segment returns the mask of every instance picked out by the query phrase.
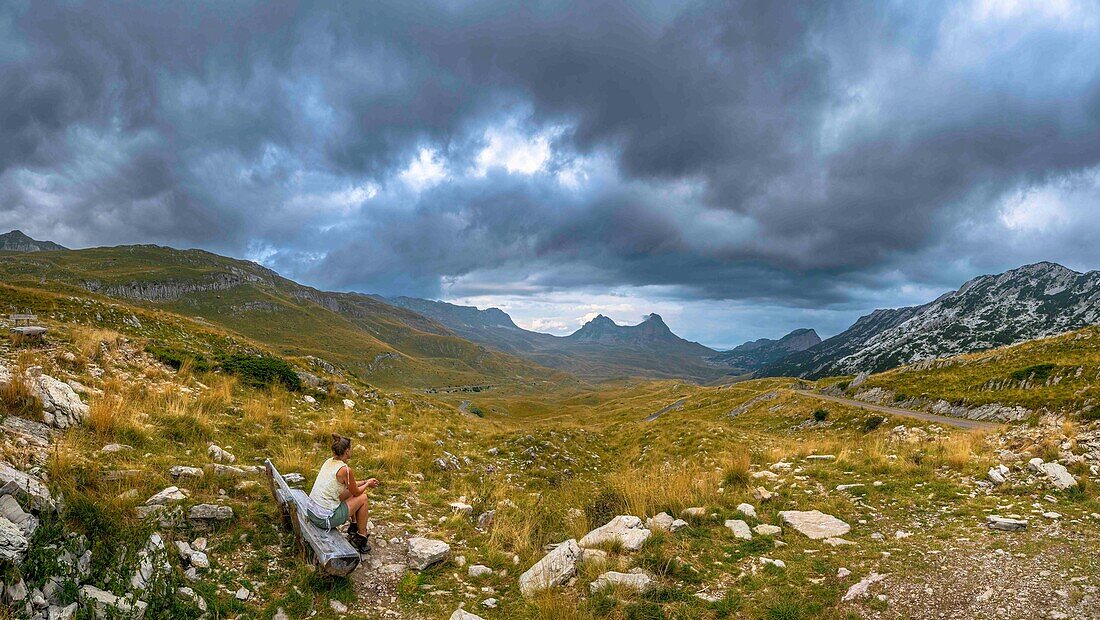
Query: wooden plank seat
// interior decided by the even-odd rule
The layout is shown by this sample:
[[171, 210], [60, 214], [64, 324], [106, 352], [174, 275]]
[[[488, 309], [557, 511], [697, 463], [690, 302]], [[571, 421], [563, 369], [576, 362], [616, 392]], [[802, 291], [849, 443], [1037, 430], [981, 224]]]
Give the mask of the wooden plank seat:
[[41, 337], [47, 332], [47, 328], [39, 326], [18, 326], [11, 328], [11, 332], [26, 337]]
[[305, 503], [306, 493], [302, 490], [290, 488], [269, 459], [264, 463], [274, 497], [282, 512], [284, 526], [293, 531], [299, 543], [300, 549], [306, 558], [314, 563], [325, 573], [336, 576], [346, 576], [358, 566], [361, 560], [360, 554], [347, 540], [338, 529], [326, 530], [315, 525], [306, 517]]

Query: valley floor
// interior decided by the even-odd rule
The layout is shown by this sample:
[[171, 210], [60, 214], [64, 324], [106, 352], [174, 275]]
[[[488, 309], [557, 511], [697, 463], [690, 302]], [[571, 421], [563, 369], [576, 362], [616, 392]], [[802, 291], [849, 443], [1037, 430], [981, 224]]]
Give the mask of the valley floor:
[[[767, 379], [714, 388], [671, 382], [606, 384], [597, 389], [502, 388], [473, 394], [380, 393], [357, 383], [352, 394], [248, 387], [230, 375], [171, 369], [150, 358], [137, 341], [113, 331], [59, 325], [50, 347], [0, 350], [0, 363], [20, 373], [29, 368], [79, 384], [92, 408], [82, 426], [51, 433], [46, 451], [11, 429], [35, 413], [5, 410], [4, 460], [45, 480], [66, 503], [59, 521], [44, 514], [29, 557], [3, 578], [10, 588], [18, 577], [32, 592], [59, 578], [58, 604], [77, 601], [80, 583], [126, 595], [150, 534], [159, 533], [168, 547], [162, 590], [145, 594], [149, 617], [208, 618], [448, 618], [460, 607], [487, 620], [498, 618], [1071, 618], [1100, 616], [1100, 505], [1096, 491], [1100, 433], [1095, 424], [1047, 415], [1010, 427], [962, 429], [797, 394], [788, 380]], [[256, 467], [270, 456], [283, 473], [302, 473], [307, 490], [333, 431], [353, 438], [355, 471], [384, 481], [372, 495], [373, 550], [349, 579], [323, 577], [302, 560]], [[519, 577], [560, 542], [579, 539], [619, 514], [648, 519], [663, 512], [684, 520], [684, 528], [669, 533], [656, 528], [636, 552], [614, 540], [587, 554], [563, 584], [527, 598], [519, 590]], [[827, 541], [805, 537], [781, 513], [816, 510], [848, 523], [850, 530]], [[409, 567], [408, 540], [415, 535], [447, 542], [450, 557], [421, 571]], [[76, 585], [48, 545], [78, 545], [86, 537], [92, 563]], [[591, 592], [589, 584], [607, 571], [645, 573], [654, 584], [642, 594], [619, 587]], [[1033, 457], [1068, 463], [1078, 484], [1061, 491], [1027, 465]], [[196, 503], [232, 508], [232, 519], [211, 524], [186, 517]], [[197, 545], [202, 537], [209, 569], [176, 553], [175, 542]], [[991, 514], [1027, 521], [1021, 532], [989, 529]], [[153, 511], [149, 500], [168, 487], [177, 488]], [[1004, 464], [1004, 482], [990, 483], [989, 468]], [[199, 473], [172, 476], [178, 466], [194, 467]], [[211, 444], [235, 456], [221, 463]]]

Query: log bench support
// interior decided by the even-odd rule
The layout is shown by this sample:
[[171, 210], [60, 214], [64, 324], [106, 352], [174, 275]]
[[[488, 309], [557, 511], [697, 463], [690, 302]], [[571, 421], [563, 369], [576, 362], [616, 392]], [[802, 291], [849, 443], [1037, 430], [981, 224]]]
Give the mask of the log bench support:
[[345, 576], [352, 572], [360, 563], [361, 557], [357, 550], [348, 542], [338, 529], [326, 530], [315, 525], [306, 518], [304, 505], [306, 496], [305, 491], [290, 488], [269, 458], [264, 464], [273, 495], [280, 508], [284, 527], [293, 531], [298, 542], [300, 550], [308, 561], [312, 561], [325, 573], [336, 576]]

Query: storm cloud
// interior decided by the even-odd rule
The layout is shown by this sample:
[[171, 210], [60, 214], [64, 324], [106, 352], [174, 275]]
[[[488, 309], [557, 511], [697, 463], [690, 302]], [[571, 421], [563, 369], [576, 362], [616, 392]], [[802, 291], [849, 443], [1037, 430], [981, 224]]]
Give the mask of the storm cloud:
[[576, 327], [578, 299], [599, 299], [624, 321], [661, 308], [674, 329], [721, 346], [809, 324], [828, 334], [870, 308], [920, 302], [975, 275], [1042, 259], [1096, 269], [1100, 175], [1100, 7], [1090, 1], [976, 0], [960, 3], [687, 2], [454, 2], [286, 3], [8, 2], [0, 7], [0, 225], [73, 246], [145, 242], [202, 248], [257, 260], [317, 287], [503, 304], [528, 324]]

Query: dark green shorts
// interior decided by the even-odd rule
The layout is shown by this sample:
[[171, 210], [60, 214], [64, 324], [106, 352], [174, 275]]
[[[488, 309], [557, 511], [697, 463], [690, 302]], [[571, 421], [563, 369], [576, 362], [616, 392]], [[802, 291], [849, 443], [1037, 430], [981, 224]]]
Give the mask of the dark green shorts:
[[341, 502], [339, 506], [335, 509], [331, 518], [326, 520], [315, 517], [313, 514], [307, 511], [306, 517], [315, 525], [323, 529], [333, 529], [341, 525], [347, 521], [348, 515], [348, 507], [346, 502]]

